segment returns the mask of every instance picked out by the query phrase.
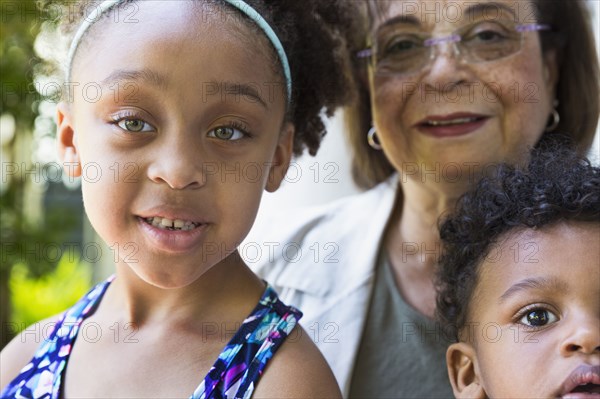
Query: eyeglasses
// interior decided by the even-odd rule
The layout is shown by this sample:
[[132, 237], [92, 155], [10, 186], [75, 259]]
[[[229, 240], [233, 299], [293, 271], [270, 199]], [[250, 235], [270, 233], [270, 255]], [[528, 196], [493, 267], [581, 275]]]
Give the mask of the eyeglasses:
[[517, 24], [513, 21], [507, 20], [484, 20], [460, 28], [448, 36], [435, 38], [410, 26], [392, 29], [379, 35], [374, 46], [358, 52], [357, 57], [370, 59], [377, 74], [411, 75], [424, 69], [435, 56], [435, 48], [445, 43], [452, 46], [455, 56], [460, 56], [462, 60], [471, 63], [488, 62], [504, 58], [519, 52], [522, 46], [524, 33], [551, 29], [550, 25], [534, 24]]

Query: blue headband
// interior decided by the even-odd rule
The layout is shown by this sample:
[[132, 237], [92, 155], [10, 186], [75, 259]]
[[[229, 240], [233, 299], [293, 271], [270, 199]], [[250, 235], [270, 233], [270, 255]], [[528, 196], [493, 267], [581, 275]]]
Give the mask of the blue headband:
[[[278, 55], [283, 68], [284, 75], [286, 80], [286, 86], [288, 98], [288, 105], [291, 101], [292, 89], [292, 79], [288, 59], [282, 44], [276, 34], [266, 20], [253, 8], [242, 0], [222, 0], [233, 6], [246, 15], [258, 25], [269, 39], [271, 43], [274, 47]], [[99, 5], [89, 16], [85, 18], [76, 33], [71, 43], [67, 59], [67, 81], [70, 81], [70, 73], [74, 56], [77, 49], [83, 36], [93, 23], [97, 21], [101, 15], [120, 3], [124, 0], [106, 0]]]

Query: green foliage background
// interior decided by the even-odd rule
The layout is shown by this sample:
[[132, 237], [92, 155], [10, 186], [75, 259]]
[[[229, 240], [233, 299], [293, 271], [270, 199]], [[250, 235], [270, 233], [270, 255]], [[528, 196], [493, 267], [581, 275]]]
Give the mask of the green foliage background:
[[61, 258], [55, 269], [40, 277], [32, 277], [29, 271], [30, 267], [28, 264], [18, 263], [13, 266], [9, 282], [11, 292], [12, 314], [11, 322], [17, 332], [35, 322], [60, 313], [72, 305], [89, 290], [92, 276], [90, 265], [80, 262], [78, 258], [66, 255]]
[[[15, 136], [8, 142], [3, 144], [3, 158], [2, 179], [7, 185], [0, 195], [0, 239], [2, 250], [0, 261], [0, 348], [4, 347], [16, 332], [13, 326], [33, 322], [61, 311], [76, 301], [90, 286], [90, 266], [80, 266], [79, 262], [65, 258], [58, 262], [43, 256], [36, 256], [31, 259], [24, 256], [36, 243], [42, 249], [46, 244], [59, 245], [72, 228], [74, 219], [68, 209], [51, 212], [45, 211], [42, 224], [29, 222], [25, 209], [28, 198], [28, 188], [35, 177], [21, 173], [7, 175], [5, 165], [14, 161], [22, 171], [21, 162], [26, 162], [28, 170], [34, 169], [31, 158], [35, 120], [38, 116], [41, 97], [34, 89], [34, 70], [41, 62], [34, 50], [34, 42], [44, 23], [52, 19], [41, 10], [48, 1], [21, 0], [0, 0], [0, 82], [1, 90], [0, 115], [11, 114], [15, 121]], [[37, 173], [41, 173], [41, 167], [37, 167]], [[57, 0], [56, 4], [65, 3]]]

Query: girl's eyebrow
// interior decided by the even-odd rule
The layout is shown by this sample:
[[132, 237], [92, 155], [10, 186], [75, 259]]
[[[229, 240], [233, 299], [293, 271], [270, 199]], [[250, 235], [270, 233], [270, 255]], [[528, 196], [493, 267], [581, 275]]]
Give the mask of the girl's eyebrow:
[[143, 82], [164, 90], [168, 85], [168, 81], [167, 77], [155, 71], [146, 68], [139, 70], [129, 70], [119, 69], [114, 71], [100, 83], [104, 86], [109, 86], [115, 83], [120, 83], [125, 81], [130, 82]]
[[513, 285], [502, 294], [499, 299], [500, 303], [506, 302], [511, 297], [523, 291], [532, 290], [548, 290], [552, 292], [564, 292], [568, 290], [568, 287], [566, 283], [555, 277], [548, 278], [540, 277], [536, 278], [526, 278]]
[[260, 92], [255, 85], [229, 81], [215, 82], [217, 81], [212, 81], [208, 84], [213, 86], [216, 90], [209, 93], [207, 91], [206, 95], [223, 94], [228, 95], [226, 94], [237, 96], [243, 96], [247, 98], [252, 102], [256, 102], [260, 103], [263, 107], [267, 109], [269, 108], [266, 101], [261, 97]]
[[[168, 85], [168, 77], [150, 69], [130, 70], [119, 69], [114, 71], [100, 83], [103, 86], [110, 86], [116, 83], [131, 82], [147, 83], [160, 89], [166, 89]], [[262, 98], [258, 90], [254, 85], [236, 82], [224, 81], [220, 82], [212, 81], [203, 86], [206, 91], [205, 96], [218, 94], [220, 95], [227, 94], [243, 96], [249, 98], [250, 101], [259, 103], [265, 108], [269, 108], [266, 101]]]

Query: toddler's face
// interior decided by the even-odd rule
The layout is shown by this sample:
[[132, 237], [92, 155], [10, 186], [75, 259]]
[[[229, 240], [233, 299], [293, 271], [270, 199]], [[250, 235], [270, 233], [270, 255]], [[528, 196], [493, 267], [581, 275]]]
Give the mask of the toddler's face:
[[471, 302], [467, 325], [462, 331], [461, 342], [450, 347], [447, 356], [449, 370], [456, 397], [525, 398], [573, 398], [588, 399], [600, 397], [600, 223], [570, 222], [555, 225], [535, 231], [529, 230], [513, 233], [494, 247], [480, 267], [479, 280]]
[[110, 15], [81, 47], [75, 61], [73, 80], [77, 83], [73, 105], [59, 107], [59, 137], [65, 160], [81, 161], [82, 188], [86, 212], [93, 226], [111, 248], [116, 262], [127, 265], [146, 281], [159, 287], [181, 287], [189, 284], [234, 251], [252, 226], [263, 189], [275, 190], [282, 179], [291, 154], [293, 127], [283, 123], [285, 107], [285, 87], [271, 58], [268, 39], [240, 24], [240, 13], [223, 13], [215, 6], [199, 11], [189, 1], [137, 2], [133, 17], [130, 8]]

